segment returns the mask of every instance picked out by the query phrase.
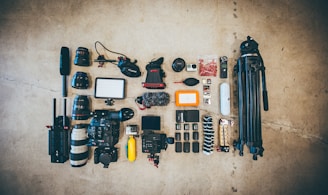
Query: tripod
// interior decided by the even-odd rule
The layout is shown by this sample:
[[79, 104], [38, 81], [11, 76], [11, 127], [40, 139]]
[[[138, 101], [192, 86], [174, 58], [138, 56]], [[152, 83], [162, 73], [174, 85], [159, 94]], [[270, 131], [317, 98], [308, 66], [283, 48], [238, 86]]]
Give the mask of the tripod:
[[237, 73], [238, 93], [238, 102], [239, 134], [239, 139], [234, 141], [234, 147], [239, 150], [239, 155], [243, 156], [244, 147], [245, 143], [249, 149], [251, 154], [253, 154], [253, 160], [257, 160], [257, 155], [263, 156], [264, 147], [263, 149], [261, 118], [261, 109], [260, 100], [261, 96], [260, 91], [260, 85], [262, 80], [262, 90], [263, 106], [265, 111], [268, 111], [268, 99], [266, 86], [265, 69], [263, 60], [258, 49], [258, 43], [250, 37], [248, 36], [246, 41], [242, 42], [240, 48], [241, 52], [241, 56], [238, 60], [235, 66], [235, 72]]

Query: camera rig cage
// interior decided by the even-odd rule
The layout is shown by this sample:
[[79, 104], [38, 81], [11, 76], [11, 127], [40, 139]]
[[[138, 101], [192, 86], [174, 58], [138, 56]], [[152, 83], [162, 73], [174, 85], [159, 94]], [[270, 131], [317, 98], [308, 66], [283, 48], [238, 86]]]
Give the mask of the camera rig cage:
[[148, 159], [151, 163], [152, 161], [154, 166], [158, 168], [159, 161], [159, 157], [160, 156], [155, 153], [160, 153], [162, 149], [166, 150], [167, 148], [167, 138], [166, 134], [160, 133], [156, 133], [153, 131], [159, 131], [161, 128], [160, 117], [158, 116], [142, 116], [142, 127], [141, 127], [143, 131], [142, 138], [142, 152], [145, 153], [149, 153], [148, 158]]
[[94, 152], [94, 163], [97, 164], [100, 162], [104, 165], [104, 168], [108, 168], [108, 167], [111, 162], [116, 162], [118, 158], [118, 152], [116, 147], [114, 146], [118, 143], [120, 134], [120, 122], [125, 121], [131, 119], [134, 115], [133, 109], [128, 108], [123, 108], [119, 111], [105, 110], [96, 110], [91, 114], [92, 118], [89, 126], [88, 127], [89, 146], [97, 146]]

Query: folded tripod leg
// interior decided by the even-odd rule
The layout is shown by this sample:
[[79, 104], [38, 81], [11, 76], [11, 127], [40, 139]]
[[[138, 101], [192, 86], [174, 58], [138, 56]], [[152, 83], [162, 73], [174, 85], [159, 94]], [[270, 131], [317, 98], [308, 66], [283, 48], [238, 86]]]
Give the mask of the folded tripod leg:
[[251, 61], [253, 72], [252, 70], [251, 75], [252, 73], [251, 80], [252, 84], [251, 88], [252, 90], [250, 94], [251, 96], [251, 100], [252, 98], [254, 103], [252, 106], [253, 113], [250, 115], [252, 119], [251, 120], [252, 123], [250, 131], [251, 135], [249, 140], [247, 140], [251, 143], [249, 145], [250, 151], [253, 155], [253, 159], [256, 160], [258, 155], [263, 156], [263, 153], [264, 149], [262, 146], [262, 136], [261, 119], [260, 98], [260, 72], [259, 74], [261, 64], [258, 58], [254, 58], [252, 63]]
[[238, 92], [238, 107], [239, 111], [238, 115], [239, 123], [239, 137], [238, 141], [234, 141], [234, 147], [238, 149], [239, 151], [239, 155], [242, 156], [243, 156], [243, 147], [245, 143], [245, 139], [244, 116], [244, 101], [243, 88], [244, 84], [243, 79], [244, 76], [243, 65], [240, 58], [239, 60], [238, 58], [237, 64], [235, 67], [235, 71], [237, 72]]

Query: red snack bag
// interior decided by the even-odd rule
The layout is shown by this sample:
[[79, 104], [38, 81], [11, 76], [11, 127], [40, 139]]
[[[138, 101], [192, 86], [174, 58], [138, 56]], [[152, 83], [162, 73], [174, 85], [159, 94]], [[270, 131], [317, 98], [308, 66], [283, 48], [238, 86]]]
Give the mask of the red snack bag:
[[199, 75], [202, 76], [215, 76], [216, 78], [217, 72], [218, 56], [214, 55], [208, 55], [204, 56], [200, 56], [198, 57]]

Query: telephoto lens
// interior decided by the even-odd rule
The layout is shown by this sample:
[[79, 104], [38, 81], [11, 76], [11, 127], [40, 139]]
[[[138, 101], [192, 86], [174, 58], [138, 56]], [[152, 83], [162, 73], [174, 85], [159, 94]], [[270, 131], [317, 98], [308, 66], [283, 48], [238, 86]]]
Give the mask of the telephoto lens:
[[72, 112], [72, 119], [75, 120], [86, 120], [88, 119], [90, 115], [89, 102], [88, 96], [82, 95], [77, 95], [74, 100]]
[[71, 143], [70, 158], [70, 162], [72, 167], [79, 167], [84, 166], [87, 162], [89, 156], [89, 152], [87, 144], [88, 143], [87, 128], [86, 130], [87, 125], [85, 124], [76, 124], [78, 125], [74, 125], [71, 135]]

